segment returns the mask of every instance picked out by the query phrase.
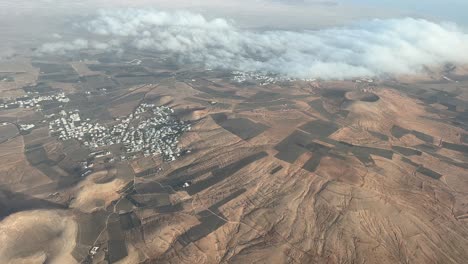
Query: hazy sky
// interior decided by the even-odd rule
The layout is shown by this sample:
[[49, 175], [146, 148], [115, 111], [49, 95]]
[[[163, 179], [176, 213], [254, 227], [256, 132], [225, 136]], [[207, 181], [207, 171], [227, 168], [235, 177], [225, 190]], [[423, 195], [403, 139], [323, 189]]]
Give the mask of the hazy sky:
[[380, 18], [408, 16], [424, 17], [432, 19], [452, 21], [461, 24], [468, 25], [468, 16], [464, 15], [468, 9], [468, 0], [232, 0], [228, 1], [224, 0], [0, 0], [0, 22], [8, 18], [20, 18], [24, 20], [33, 17], [40, 17], [44, 19], [64, 15], [80, 15], [88, 13], [100, 8], [149, 7], [167, 9], [187, 9], [208, 15], [237, 18], [239, 23], [246, 25], [280, 27], [307, 27], [312, 28], [321, 26], [346, 23], [352, 20], [371, 17]]
[[370, 7], [375, 7], [381, 9], [391, 9], [421, 16], [430, 17], [437, 19], [453, 21], [466, 26], [468, 25], [468, 15], [467, 17], [468, 4], [468, 0], [339, 0], [339, 2], [363, 5]]
[[[250, 9], [259, 14], [273, 9], [283, 4], [306, 7], [309, 11], [315, 9], [335, 10], [337, 14], [344, 15], [343, 8], [348, 8], [349, 12], [353, 13], [359, 10], [365, 13], [369, 9], [374, 8], [380, 11], [376, 15], [383, 13], [411, 13], [421, 15], [427, 15], [442, 18], [449, 20], [468, 22], [468, 18], [465, 15], [468, 8], [468, 1], [464, 0], [351, 0], [232, 0], [228, 1], [214, 0], [122, 0], [0, 0], [0, 13], [6, 14], [10, 14], [27, 10], [32, 10], [36, 11], [41, 10], [53, 14], [59, 12], [64, 12], [68, 13], [82, 9], [87, 9], [136, 6], [145, 6], [177, 8], [193, 8], [197, 7], [202, 8], [222, 9], [226, 7], [234, 8], [234, 10], [246, 10]], [[285, 8], [285, 13], [295, 8]]]

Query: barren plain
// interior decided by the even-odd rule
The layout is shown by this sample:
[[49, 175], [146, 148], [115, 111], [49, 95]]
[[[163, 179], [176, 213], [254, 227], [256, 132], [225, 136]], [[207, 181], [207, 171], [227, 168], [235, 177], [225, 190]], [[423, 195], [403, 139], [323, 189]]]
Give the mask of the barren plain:
[[[231, 72], [175, 68], [168, 61], [140, 53], [126, 54], [117, 60], [110, 54], [89, 55], [85, 53], [69, 58], [13, 58], [0, 64], [0, 102], [4, 107], [0, 109], [0, 263], [357, 263], [466, 263], [468, 257], [468, 79], [461, 69], [452, 69], [417, 78], [329, 81], [278, 80], [260, 84], [255, 80], [233, 81]], [[94, 146], [84, 144], [90, 140], [86, 135], [71, 136], [72, 127], [99, 123], [103, 131], [119, 125], [125, 117], [135, 117], [144, 106], [173, 109], [172, 118], [192, 127], [180, 134], [174, 160], [168, 161], [162, 154], [139, 151], [128, 154], [128, 143], [113, 141]], [[60, 131], [47, 125], [58, 117], [65, 119], [68, 114], [75, 121]], [[129, 144], [141, 144], [147, 138], [137, 138]], [[138, 66], [129, 62], [139, 59]], [[32, 107], [28, 101], [36, 101]]]

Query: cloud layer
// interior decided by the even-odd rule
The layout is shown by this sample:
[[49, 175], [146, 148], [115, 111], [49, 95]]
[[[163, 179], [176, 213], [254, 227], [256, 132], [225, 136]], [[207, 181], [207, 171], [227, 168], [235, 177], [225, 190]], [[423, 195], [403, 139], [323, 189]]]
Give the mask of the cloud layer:
[[463, 64], [468, 63], [468, 35], [453, 24], [438, 24], [426, 20], [409, 18], [401, 19], [373, 20], [341, 28], [331, 28], [313, 31], [250, 31], [239, 28], [231, 21], [223, 19], [207, 19], [201, 15], [187, 12], [164, 12], [152, 10], [132, 10], [101, 12], [96, 18], [81, 25], [91, 33], [109, 39], [105, 43], [82, 39], [78, 39], [72, 42], [45, 43], [39, 50], [43, 52], [54, 53], [85, 49], [103, 49], [129, 47], [171, 54], [178, 57], [181, 63], [197, 63], [213, 69], [219, 68], [246, 71], [270, 72], [290, 77], [303, 78], [343, 79], [367, 76], [393, 75], [419, 73], [426, 67], [438, 67], [446, 63]]

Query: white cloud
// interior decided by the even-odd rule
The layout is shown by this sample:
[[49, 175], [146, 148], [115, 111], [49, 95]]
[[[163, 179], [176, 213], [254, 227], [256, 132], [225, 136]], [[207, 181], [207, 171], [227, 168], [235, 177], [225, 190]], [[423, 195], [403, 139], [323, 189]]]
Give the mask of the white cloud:
[[42, 45], [39, 50], [42, 53], [49, 53], [64, 54], [67, 52], [85, 49], [89, 49], [89, 41], [84, 39], [75, 39], [74, 41], [68, 42], [64, 41], [47, 43]]
[[452, 24], [439, 24], [425, 20], [408, 18], [401, 19], [373, 20], [347, 27], [296, 32], [290, 31], [250, 31], [239, 28], [231, 21], [220, 19], [207, 19], [201, 15], [187, 12], [163, 12], [152, 10], [142, 10], [133, 9], [111, 12], [102, 12], [94, 19], [84, 23], [83, 27], [94, 34], [107, 37], [111, 41], [106, 44], [83, 40], [44, 44], [39, 51], [46, 52], [63, 52], [91, 48], [100, 49], [117, 48], [121, 44], [129, 45], [135, 48], [167, 53], [177, 56], [182, 63], [200, 63], [209, 68], [219, 68], [246, 71], [272, 72], [291, 77], [309, 78], [339, 79], [368, 76], [408, 74], [420, 72], [425, 66], [432, 67], [440, 66], [445, 63], [464, 64], [468, 62], [468, 35]]

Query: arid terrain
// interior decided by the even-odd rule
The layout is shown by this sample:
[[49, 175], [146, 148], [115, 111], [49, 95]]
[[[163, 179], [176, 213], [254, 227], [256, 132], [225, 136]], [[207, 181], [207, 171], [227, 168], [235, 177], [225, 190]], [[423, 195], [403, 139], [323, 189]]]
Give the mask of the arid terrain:
[[[83, 53], [68, 57], [23, 58], [15, 56], [0, 62], [0, 224], [0, 263], [380, 263], [466, 263], [468, 259], [468, 77], [463, 69], [448, 66], [424, 76], [406, 76], [383, 79], [357, 79], [345, 81], [295, 80], [249, 78], [239, 81], [232, 72], [178, 67], [171, 60], [139, 52], [120, 55]], [[167, 135], [174, 136], [161, 152], [151, 150], [152, 145], [167, 141], [151, 141], [144, 131], [169, 125], [173, 126]], [[131, 140], [120, 139], [133, 124], [139, 132], [130, 136]], [[154, 115], [165, 118], [163, 124], [146, 126]], [[98, 133], [83, 132], [87, 124]], [[110, 135], [103, 144], [99, 137]], [[112, 131], [124, 124], [126, 129]]]

